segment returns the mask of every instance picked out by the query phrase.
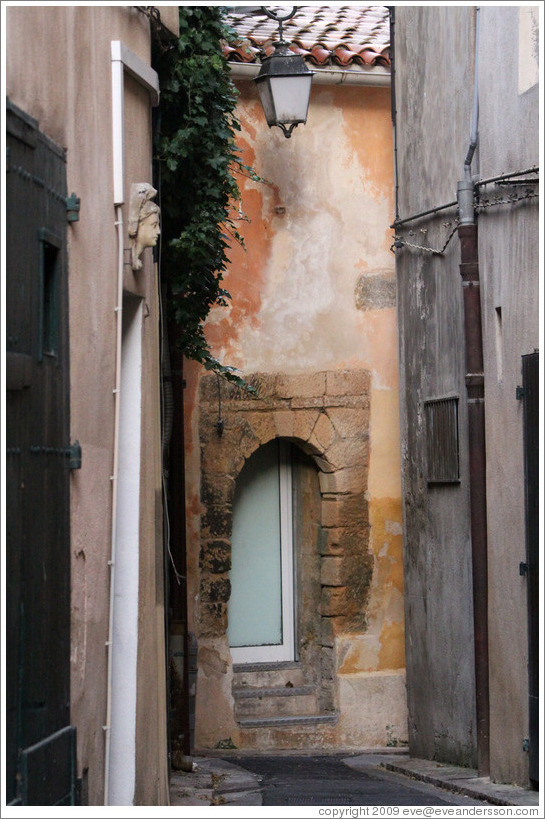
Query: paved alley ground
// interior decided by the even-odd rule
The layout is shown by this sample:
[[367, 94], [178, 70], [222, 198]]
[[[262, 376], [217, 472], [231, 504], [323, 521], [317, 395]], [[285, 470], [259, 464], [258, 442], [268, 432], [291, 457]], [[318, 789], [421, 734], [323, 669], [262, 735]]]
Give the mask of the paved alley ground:
[[196, 757], [192, 773], [174, 772], [171, 782], [171, 805], [236, 805], [301, 807], [306, 806], [438, 806], [489, 806], [519, 806], [524, 809], [517, 816], [538, 816], [540, 811], [532, 813], [539, 804], [539, 794], [522, 788], [491, 783], [488, 778], [479, 778], [476, 771], [411, 758], [405, 753], [389, 754], [367, 753], [334, 753], [314, 755], [300, 752], [277, 753], [253, 755], [230, 753], [226, 756]]
[[431, 785], [410, 780], [398, 774], [379, 770], [373, 765], [360, 762], [355, 757], [329, 756], [294, 756], [270, 757], [262, 756], [241, 758], [236, 762], [239, 766], [255, 774], [260, 778], [262, 790], [262, 805], [267, 806], [277, 805], [292, 806], [369, 806], [450, 805], [483, 804], [483, 802], [443, 791]]

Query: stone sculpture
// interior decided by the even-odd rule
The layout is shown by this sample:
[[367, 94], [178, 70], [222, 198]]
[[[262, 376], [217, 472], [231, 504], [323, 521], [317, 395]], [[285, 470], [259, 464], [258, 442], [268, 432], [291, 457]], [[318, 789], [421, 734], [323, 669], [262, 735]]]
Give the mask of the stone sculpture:
[[141, 254], [146, 247], [155, 247], [160, 233], [160, 208], [153, 200], [157, 193], [150, 183], [133, 183], [131, 187], [129, 210], [128, 231], [131, 254], [131, 267], [136, 272], [142, 268]]

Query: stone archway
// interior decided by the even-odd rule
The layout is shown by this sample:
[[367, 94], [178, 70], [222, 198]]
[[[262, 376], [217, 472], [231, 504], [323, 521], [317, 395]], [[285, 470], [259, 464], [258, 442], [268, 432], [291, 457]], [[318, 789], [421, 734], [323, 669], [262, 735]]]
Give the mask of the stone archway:
[[224, 638], [227, 630], [227, 610], [230, 592], [232, 509], [236, 479], [246, 460], [260, 446], [275, 438], [291, 440], [312, 457], [319, 472], [321, 500], [320, 522], [321, 530], [319, 566], [321, 593], [320, 608], [322, 665], [325, 689], [330, 691], [329, 708], [333, 707], [335, 692], [334, 636], [339, 632], [360, 632], [365, 629], [366, 607], [372, 571], [372, 561], [368, 550], [369, 530], [367, 491], [369, 422], [369, 373], [364, 370], [346, 370], [297, 375], [255, 373], [247, 379], [257, 391], [254, 395], [213, 374], [202, 377], [200, 399], [201, 490], [202, 512], [200, 534], [200, 637], [207, 639]]

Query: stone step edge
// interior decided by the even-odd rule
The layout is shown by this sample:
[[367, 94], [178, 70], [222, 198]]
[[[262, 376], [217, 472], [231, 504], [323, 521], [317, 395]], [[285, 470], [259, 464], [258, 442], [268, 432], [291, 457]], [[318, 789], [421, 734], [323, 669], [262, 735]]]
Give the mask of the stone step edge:
[[263, 687], [246, 686], [233, 688], [233, 696], [236, 699], [249, 698], [275, 697], [290, 697], [311, 695], [317, 693], [317, 687], [310, 685], [302, 686]]
[[284, 661], [286, 662], [270, 663], [236, 664], [233, 665], [233, 674], [241, 673], [252, 672], [272, 671], [290, 669], [297, 669], [302, 667], [300, 662], [296, 661]]
[[291, 716], [263, 718], [240, 718], [237, 721], [241, 728], [282, 727], [288, 727], [294, 725], [307, 725], [326, 724], [337, 723], [339, 716], [339, 711], [326, 714]]

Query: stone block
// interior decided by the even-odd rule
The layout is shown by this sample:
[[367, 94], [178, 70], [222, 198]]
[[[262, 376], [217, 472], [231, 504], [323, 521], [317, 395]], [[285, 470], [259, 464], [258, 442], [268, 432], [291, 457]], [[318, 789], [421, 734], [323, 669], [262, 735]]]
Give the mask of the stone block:
[[357, 395], [338, 395], [325, 395], [323, 399], [323, 406], [327, 408], [332, 407], [337, 407], [360, 408], [369, 409], [370, 405], [369, 397], [365, 394]]
[[214, 645], [204, 645], [199, 648], [198, 657], [198, 662], [207, 677], [215, 675], [220, 677], [227, 673], [229, 666], [227, 659], [221, 655]]
[[203, 575], [201, 579], [201, 598], [203, 602], [214, 604], [219, 603], [227, 603], [230, 597], [231, 591], [231, 586], [230, 581], [227, 575], [220, 576], [214, 575]]
[[321, 657], [322, 683], [323, 683], [327, 680], [333, 680], [335, 673], [335, 658], [334, 649], [329, 647], [322, 647], [321, 652]]
[[342, 526], [341, 519], [341, 507], [340, 500], [334, 496], [330, 499], [325, 499], [322, 501], [321, 516], [321, 524], [323, 527], [330, 528]]
[[203, 572], [214, 574], [222, 574], [230, 571], [231, 567], [231, 545], [229, 541], [223, 540], [213, 540], [201, 543], [200, 556], [200, 566]]
[[258, 401], [264, 396], [274, 392], [277, 376], [274, 374], [253, 373], [244, 376], [244, 380], [251, 390], [222, 378], [221, 383], [221, 392], [222, 400], [237, 401]]
[[305, 397], [296, 397], [291, 400], [291, 405], [292, 409], [299, 409], [322, 408], [324, 405], [324, 396], [320, 395], [321, 396]]
[[368, 449], [368, 440], [355, 438], [345, 439], [341, 439], [337, 438], [327, 450], [325, 453], [326, 459], [336, 467], [334, 468], [341, 469], [351, 467], [363, 467], [368, 466], [368, 460], [369, 456]]
[[295, 424], [294, 413], [290, 410], [276, 410], [273, 414], [273, 418], [277, 436], [287, 438], [293, 437], [294, 431], [294, 422]]
[[336, 470], [334, 473], [319, 473], [320, 488], [323, 494], [328, 494], [332, 493], [339, 494], [346, 494], [363, 493], [367, 489], [368, 473], [368, 468], [363, 466]]
[[227, 604], [220, 602], [211, 602], [206, 600], [202, 600], [200, 608], [200, 638], [220, 637], [226, 634], [228, 618]]
[[239, 396], [238, 400], [224, 400], [222, 397], [222, 414], [228, 418], [235, 417], [239, 413], [244, 413], [256, 411], [270, 411], [271, 407], [271, 401], [267, 396], [259, 397], [252, 397], [247, 394]]
[[276, 429], [273, 416], [271, 412], [266, 412], [260, 411], [258, 412], [251, 412], [247, 414], [247, 419], [248, 423], [252, 429], [254, 434], [261, 444], [266, 443], [274, 438], [276, 434]]
[[219, 417], [217, 409], [210, 411], [201, 412], [199, 420], [199, 438], [202, 445], [217, 443], [220, 439], [220, 435], [218, 433], [218, 421]]
[[327, 451], [338, 437], [334, 427], [326, 414], [322, 413], [318, 418], [311, 435], [310, 442], [316, 446], [319, 451], [323, 452]]
[[357, 281], [354, 295], [356, 308], [360, 310], [370, 310], [395, 308], [396, 304], [396, 284], [395, 273], [388, 270], [384, 270], [373, 274], [368, 272], [360, 276]]
[[332, 681], [323, 681], [320, 689], [319, 696], [320, 712], [322, 713], [334, 710], [335, 708], [336, 687]]
[[325, 381], [326, 375], [324, 371], [318, 373], [296, 375], [279, 375], [276, 387], [276, 394], [282, 398], [308, 398], [325, 394]]
[[318, 417], [318, 410], [314, 409], [300, 409], [294, 412], [294, 419], [293, 436], [303, 441], [308, 441], [310, 438]]
[[328, 371], [326, 375], [326, 395], [360, 395], [368, 393], [370, 388], [370, 375], [367, 370], [360, 369], [352, 370]]
[[344, 550], [340, 542], [340, 534], [342, 530], [332, 528], [327, 530], [321, 529], [319, 543], [319, 550], [321, 555], [331, 555], [335, 556], [343, 554]]
[[247, 419], [246, 414], [239, 414], [235, 423], [231, 423], [231, 427], [227, 432], [228, 440], [235, 448], [246, 459], [260, 446], [260, 440], [255, 434]]
[[212, 539], [216, 538], [225, 539], [229, 539], [232, 532], [232, 511], [230, 507], [226, 506], [208, 506], [205, 512], [201, 519], [201, 535], [203, 539]]
[[321, 560], [321, 582], [322, 586], [340, 586], [344, 585], [343, 570], [343, 558], [340, 556], [323, 556]]
[[328, 459], [311, 453], [313, 454], [314, 460], [318, 469], [322, 472], [327, 473], [335, 471], [335, 465], [331, 463]]
[[280, 380], [283, 376], [277, 373], [262, 373], [260, 372], [249, 375], [246, 379], [256, 390], [259, 397], [268, 397], [278, 395], [278, 385]]
[[212, 441], [201, 449], [201, 464], [202, 474], [214, 473], [235, 476], [242, 467], [244, 463], [244, 457], [240, 452], [228, 438], [223, 440], [218, 438], [216, 441]]
[[335, 430], [341, 438], [366, 438], [369, 434], [369, 409], [360, 407], [341, 407], [340, 406], [327, 408], [327, 414]]
[[342, 526], [350, 528], [361, 528], [369, 525], [369, 505], [365, 493], [361, 492], [357, 494], [349, 494], [341, 496], [340, 501], [342, 509]]
[[235, 487], [235, 481], [229, 474], [208, 473], [202, 474], [201, 485], [201, 502], [207, 506], [221, 505], [226, 503], [231, 505], [234, 497]]
[[346, 615], [346, 587], [322, 587], [322, 612], [323, 616], [332, 617], [338, 615]]
[[322, 494], [333, 494], [337, 492], [337, 472], [330, 472], [326, 473], [320, 472], [318, 477], [319, 477], [320, 490]]
[[335, 643], [335, 636], [337, 632], [335, 626], [336, 617], [321, 617], [321, 645], [329, 647], [333, 647]]
[[215, 400], [217, 403], [218, 385], [217, 375], [210, 373], [201, 377], [199, 386], [200, 390], [200, 399], [201, 403], [211, 402]]
[[327, 497], [323, 498], [321, 521], [323, 527], [330, 528], [356, 528], [368, 525], [368, 503], [363, 493], [351, 494]]

